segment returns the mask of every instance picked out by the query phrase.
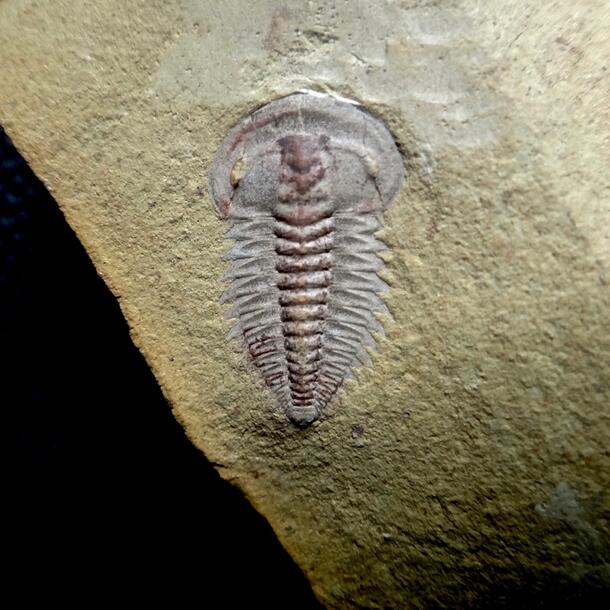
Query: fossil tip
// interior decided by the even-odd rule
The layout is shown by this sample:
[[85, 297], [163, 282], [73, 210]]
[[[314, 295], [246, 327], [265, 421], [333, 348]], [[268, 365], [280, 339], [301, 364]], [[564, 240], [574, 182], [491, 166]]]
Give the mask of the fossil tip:
[[306, 427], [312, 424], [319, 416], [319, 411], [313, 406], [302, 407], [294, 406], [288, 408], [286, 413], [289, 420], [298, 427]]

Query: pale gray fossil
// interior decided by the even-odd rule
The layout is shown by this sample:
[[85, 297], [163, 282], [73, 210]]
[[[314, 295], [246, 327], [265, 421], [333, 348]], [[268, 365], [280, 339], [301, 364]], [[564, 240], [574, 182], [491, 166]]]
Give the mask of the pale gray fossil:
[[236, 322], [230, 335], [240, 340], [248, 356], [277, 399], [278, 406], [296, 425], [308, 425], [320, 416], [355, 367], [372, 365], [368, 350], [375, 347], [373, 333], [384, 333], [375, 313], [388, 311], [378, 294], [388, 288], [377, 274], [383, 264], [377, 253], [386, 247], [373, 236], [382, 224], [382, 212], [395, 200], [404, 176], [403, 159], [391, 135], [382, 122], [355, 104], [320, 94], [298, 93], [273, 101], [249, 115], [231, 130], [214, 157], [209, 174], [210, 191], [219, 214], [230, 223], [228, 235], [235, 243], [226, 256], [232, 263], [224, 278], [231, 282], [222, 299], [233, 303], [229, 314]]

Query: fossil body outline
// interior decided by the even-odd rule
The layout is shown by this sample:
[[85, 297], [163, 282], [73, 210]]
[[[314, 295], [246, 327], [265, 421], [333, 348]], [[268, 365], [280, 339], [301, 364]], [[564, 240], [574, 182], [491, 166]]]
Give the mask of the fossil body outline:
[[210, 192], [219, 215], [230, 223], [227, 236], [235, 241], [225, 257], [232, 263], [222, 278], [230, 282], [222, 300], [233, 304], [227, 315], [236, 321], [230, 336], [239, 340], [251, 361], [275, 396], [279, 407], [295, 425], [307, 426], [322, 414], [356, 366], [372, 366], [368, 350], [376, 347], [372, 332], [384, 333], [375, 313], [389, 313], [379, 294], [388, 288], [378, 275], [384, 263], [376, 254], [386, 247], [373, 235], [383, 224], [382, 212], [395, 200], [404, 176], [403, 159], [391, 135], [382, 122], [355, 104], [322, 94], [297, 93], [270, 102], [243, 119], [228, 134], [213, 159], [209, 175]]

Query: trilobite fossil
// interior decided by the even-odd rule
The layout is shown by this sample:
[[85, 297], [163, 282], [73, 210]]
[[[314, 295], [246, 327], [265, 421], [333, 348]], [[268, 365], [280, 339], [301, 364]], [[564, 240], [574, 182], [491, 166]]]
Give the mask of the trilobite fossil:
[[375, 347], [373, 333], [384, 333], [375, 313], [388, 311], [378, 294], [388, 287], [377, 275], [384, 262], [376, 254], [386, 247], [373, 236], [382, 225], [382, 212], [395, 200], [404, 176], [403, 160], [391, 135], [382, 122], [355, 104], [320, 94], [298, 93], [273, 101], [249, 115], [230, 131], [212, 161], [209, 178], [210, 191], [219, 215], [230, 222], [228, 235], [235, 243], [226, 256], [232, 264], [223, 278], [231, 282], [222, 299], [233, 303], [228, 315], [236, 321], [230, 335], [242, 342], [247, 355], [277, 399], [278, 406], [296, 425], [307, 426], [321, 415], [355, 367], [372, 365], [368, 350]]

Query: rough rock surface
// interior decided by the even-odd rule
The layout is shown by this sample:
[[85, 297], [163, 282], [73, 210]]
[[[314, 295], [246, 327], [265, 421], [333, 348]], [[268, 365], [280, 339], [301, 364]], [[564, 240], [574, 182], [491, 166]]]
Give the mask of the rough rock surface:
[[[551, 0], [507, 1], [301, 2], [123, 1], [6, 0], [0, 4], [0, 122], [49, 187], [119, 301], [133, 334], [191, 438], [226, 477], [243, 489], [308, 575], [320, 599], [330, 608], [480, 607], [581, 596], [609, 584], [610, 381], [609, 106], [610, 8], [605, 0], [590, 0], [586, 5]], [[230, 127], [256, 106], [300, 88], [330, 91], [361, 101], [387, 122], [405, 155], [408, 178], [400, 198], [386, 216], [384, 278], [392, 288], [385, 301], [393, 315], [371, 369], [361, 370], [332, 415], [301, 431], [273, 411], [273, 401], [227, 337], [230, 325], [219, 302], [226, 240], [207, 193], [206, 174], [212, 155]]]

